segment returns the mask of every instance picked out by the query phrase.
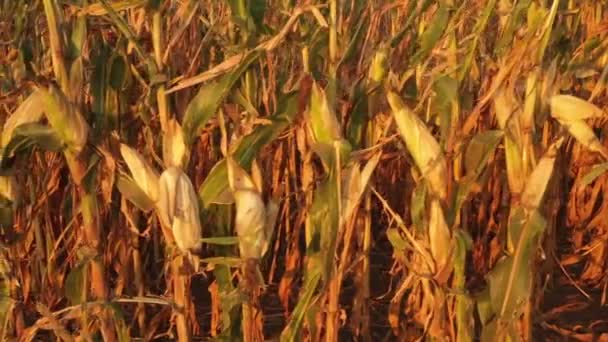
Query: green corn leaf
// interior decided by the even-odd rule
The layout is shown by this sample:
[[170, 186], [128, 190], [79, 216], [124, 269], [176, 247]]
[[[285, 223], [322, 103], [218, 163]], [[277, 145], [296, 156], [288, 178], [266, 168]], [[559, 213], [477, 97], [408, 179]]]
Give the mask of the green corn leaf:
[[447, 6], [441, 5], [430, 22], [429, 27], [424, 31], [419, 40], [419, 50], [413, 58], [413, 64], [415, 64], [426, 57], [431, 51], [443, 35], [444, 32], [449, 20], [449, 10]]
[[0, 169], [3, 172], [10, 168], [13, 160], [20, 154], [33, 147], [39, 147], [45, 150], [57, 152], [62, 150], [65, 146], [62, 139], [53, 128], [37, 123], [26, 123], [15, 128], [12, 135], [12, 138], [5, 147], [2, 153], [2, 159], [0, 162]]
[[184, 114], [183, 122], [184, 138], [188, 146], [192, 144], [209, 119], [216, 113], [222, 101], [227, 95], [241, 75], [260, 55], [260, 51], [254, 51], [246, 55], [235, 70], [225, 75], [219, 80], [211, 82], [202, 86], [195, 97], [191, 101], [188, 105]]
[[464, 161], [466, 174], [477, 178], [494, 152], [500, 141], [503, 136], [503, 132], [498, 130], [491, 130], [479, 133], [473, 137], [467, 146]]
[[83, 298], [83, 292], [86, 288], [85, 279], [86, 275], [84, 274], [87, 272], [88, 260], [83, 260], [71, 270], [68, 274], [64, 284], [65, 290], [65, 294], [68, 299], [72, 305], [76, 305], [82, 303], [87, 298]]
[[604, 163], [597, 164], [592, 167], [592, 168], [586, 175], [581, 178], [580, 183], [579, 183], [581, 187], [585, 187], [587, 186], [607, 171], [608, 171], [608, 162]]

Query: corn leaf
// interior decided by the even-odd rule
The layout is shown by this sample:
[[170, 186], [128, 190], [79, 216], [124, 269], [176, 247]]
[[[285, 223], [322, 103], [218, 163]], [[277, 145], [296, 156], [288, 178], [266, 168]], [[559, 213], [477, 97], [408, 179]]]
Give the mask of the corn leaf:
[[65, 283], [65, 294], [68, 299], [72, 305], [76, 305], [81, 303], [87, 298], [83, 298], [84, 290], [87, 285], [85, 282], [85, 272], [87, 272], [88, 260], [81, 262], [72, 269], [67, 276]]
[[237, 68], [230, 73], [226, 74], [219, 80], [211, 82], [202, 86], [195, 97], [189, 103], [184, 114], [183, 121], [184, 140], [187, 146], [191, 145], [206, 123], [216, 112], [223, 99], [226, 97], [233, 86], [243, 73], [260, 55], [260, 51], [253, 51], [244, 57]]
[[467, 146], [465, 154], [464, 163], [467, 176], [472, 176], [473, 178], [477, 178], [494, 152], [500, 141], [503, 136], [503, 132], [498, 130], [491, 130], [479, 133], [473, 137]]
[[116, 179], [116, 186], [120, 193], [128, 200], [141, 210], [145, 212], [148, 212], [154, 208], [154, 201], [147, 196], [145, 192], [141, 189], [133, 179], [127, 176], [121, 175]]
[[422, 59], [424, 59], [431, 51], [443, 35], [444, 32], [449, 20], [449, 10], [447, 6], [441, 4], [430, 23], [429, 27], [424, 31], [419, 40], [419, 50], [413, 58], [413, 64], [415, 64]]
[[608, 171], [608, 162], [604, 162], [606, 163], [601, 163], [593, 166], [591, 170], [585, 175], [581, 178], [579, 185], [579, 186], [583, 187], [587, 186], [607, 171]]

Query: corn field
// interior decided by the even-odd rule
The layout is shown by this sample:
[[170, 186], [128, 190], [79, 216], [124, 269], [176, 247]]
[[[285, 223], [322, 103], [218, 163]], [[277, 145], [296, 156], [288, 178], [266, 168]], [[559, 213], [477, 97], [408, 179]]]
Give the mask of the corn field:
[[607, 1], [571, 0], [0, 0], [0, 341], [383, 341], [608, 341], [608, 197], [608, 5]]

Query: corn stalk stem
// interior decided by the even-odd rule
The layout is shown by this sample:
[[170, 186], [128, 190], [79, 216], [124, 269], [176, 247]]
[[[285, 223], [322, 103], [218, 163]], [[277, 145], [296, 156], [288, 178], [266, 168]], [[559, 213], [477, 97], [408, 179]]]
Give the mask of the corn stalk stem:
[[[345, 268], [347, 252], [350, 246], [350, 237], [352, 234], [352, 229], [348, 229], [345, 233], [344, 245], [340, 260], [340, 265], [337, 270], [335, 266], [332, 267], [332, 274], [330, 274], [330, 282], [328, 296], [328, 309], [326, 319], [326, 341], [337, 341], [338, 335], [338, 314], [340, 289], [342, 281], [342, 276]], [[336, 161], [335, 165], [337, 197], [339, 218], [338, 229], [336, 229], [336, 233], [334, 245], [337, 245], [337, 241], [344, 223], [342, 219], [341, 184], [341, 175], [340, 144], [336, 140], [334, 147]], [[327, 258], [334, 258], [333, 251], [329, 251]], [[353, 225], [348, 226], [352, 228]]]
[[190, 329], [188, 320], [186, 315], [188, 306], [188, 298], [189, 292], [186, 285], [187, 275], [182, 274], [180, 270], [183, 264], [183, 256], [180, 255], [171, 261], [171, 268], [173, 284], [173, 298], [178, 310], [176, 314], [176, 324], [178, 337], [178, 341], [183, 342], [187, 342], [191, 341]]
[[371, 217], [371, 194], [367, 191], [364, 198], [365, 208], [364, 226], [363, 249], [363, 257], [361, 275], [361, 283], [359, 299], [361, 302], [361, 328], [360, 335], [365, 338], [369, 339], [370, 334], [368, 305], [370, 296], [370, 261], [371, 239], [372, 218]]
[[[85, 176], [87, 168], [83, 157], [78, 157], [66, 151], [65, 156], [73, 178], [77, 186], [77, 190], [81, 199], [81, 210], [83, 221], [83, 227], [84, 239], [87, 243], [96, 253], [97, 257], [92, 259], [90, 265], [90, 272], [91, 292], [95, 299], [104, 301], [108, 299], [109, 292], [105, 278], [105, 267], [101, 259], [103, 252], [103, 248], [101, 244], [101, 235], [97, 203], [97, 198], [95, 192], [89, 190], [95, 188], [94, 184], [87, 185], [83, 180]], [[113, 321], [107, 309], [102, 309], [100, 315], [101, 331], [104, 341], [116, 341]], [[83, 323], [86, 324], [86, 315]]]

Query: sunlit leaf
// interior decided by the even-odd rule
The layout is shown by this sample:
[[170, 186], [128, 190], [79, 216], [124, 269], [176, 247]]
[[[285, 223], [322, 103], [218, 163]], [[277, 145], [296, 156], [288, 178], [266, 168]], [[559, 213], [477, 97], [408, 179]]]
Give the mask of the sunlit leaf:
[[134, 180], [126, 176], [120, 175], [116, 180], [116, 187], [125, 198], [131, 202], [142, 211], [147, 212], [154, 208], [154, 201], [148, 197], [144, 191], [140, 188]]

